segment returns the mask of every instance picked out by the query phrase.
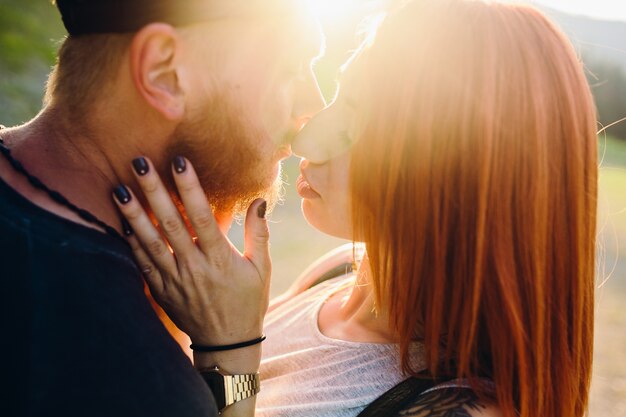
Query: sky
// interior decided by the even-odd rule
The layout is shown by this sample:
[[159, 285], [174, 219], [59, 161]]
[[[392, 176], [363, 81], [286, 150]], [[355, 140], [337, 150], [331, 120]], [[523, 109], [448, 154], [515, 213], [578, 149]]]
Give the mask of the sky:
[[626, 0], [536, 0], [528, 2], [533, 2], [570, 13], [584, 15], [596, 18], [614, 20], [626, 21]]
[[[503, 1], [535, 3], [573, 14], [584, 15], [605, 20], [615, 20], [626, 21], [626, 0], [505, 0]], [[356, 8], [363, 8], [364, 0], [309, 0], [309, 4], [323, 16], [333, 16], [337, 17], [345, 14]], [[384, 3], [391, 0], [368, 0], [369, 3]]]

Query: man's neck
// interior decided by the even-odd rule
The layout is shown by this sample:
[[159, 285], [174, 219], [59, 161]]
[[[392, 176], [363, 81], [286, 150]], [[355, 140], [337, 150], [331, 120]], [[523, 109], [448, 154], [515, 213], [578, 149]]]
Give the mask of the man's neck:
[[[119, 144], [110, 136], [108, 143], [104, 137], [105, 132], [89, 129], [86, 124], [82, 126], [72, 125], [60, 111], [46, 109], [31, 122], [23, 126], [0, 133], [15, 159], [21, 162], [29, 173], [40, 179], [48, 187], [59, 192], [75, 205], [90, 212], [101, 220], [119, 231], [120, 227], [119, 215], [115, 206], [111, 199], [111, 190], [117, 185], [131, 180], [127, 157], [114, 147]], [[80, 218], [77, 214], [52, 200], [46, 193], [36, 189], [21, 176], [11, 170], [7, 163], [3, 160], [0, 169], [0, 176], [22, 195], [44, 209], [86, 226], [100, 228]], [[133, 150], [124, 148], [125, 153]]]

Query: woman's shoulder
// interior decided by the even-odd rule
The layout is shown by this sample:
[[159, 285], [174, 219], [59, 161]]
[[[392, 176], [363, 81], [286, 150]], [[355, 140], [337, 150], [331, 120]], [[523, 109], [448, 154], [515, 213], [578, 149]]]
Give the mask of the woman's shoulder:
[[471, 389], [459, 387], [447, 387], [445, 388], [433, 389], [421, 395], [400, 411], [397, 415], [404, 417], [447, 417], [451, 416], [458, 417], [502, 417], [502, 413], [499, 407], [491, 402], [480, 399]]

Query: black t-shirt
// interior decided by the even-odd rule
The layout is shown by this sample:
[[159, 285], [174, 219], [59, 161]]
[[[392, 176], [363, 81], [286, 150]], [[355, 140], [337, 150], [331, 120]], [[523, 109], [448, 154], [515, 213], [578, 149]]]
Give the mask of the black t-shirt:
[[214, 400], [206, 385], [189, 360], [161, 323], [144, 294], [142, 278], [132, 259], [132, 252], [124, 241], [59, 217], [34, 205], [0, 180], [0, 297], [3, 311], [1, 373], [3, 399], [0, 403], [0, 416], [169, 416], [176, 417], [217, 415]]

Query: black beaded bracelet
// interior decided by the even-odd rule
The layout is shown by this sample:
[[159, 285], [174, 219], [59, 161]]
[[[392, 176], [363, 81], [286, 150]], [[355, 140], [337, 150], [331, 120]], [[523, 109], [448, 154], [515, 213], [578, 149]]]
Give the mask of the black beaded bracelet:
[[199, 345], [191, 343], [190, 347], [191, 349], [198, 352], [216, 352], [221, 351], [232, 350], [246, 347], [261, 343], [266, 340], [266, 336], [262, 335], [261, 337], [251, 340], [234, 344], [229, 345], [213, 346]]

